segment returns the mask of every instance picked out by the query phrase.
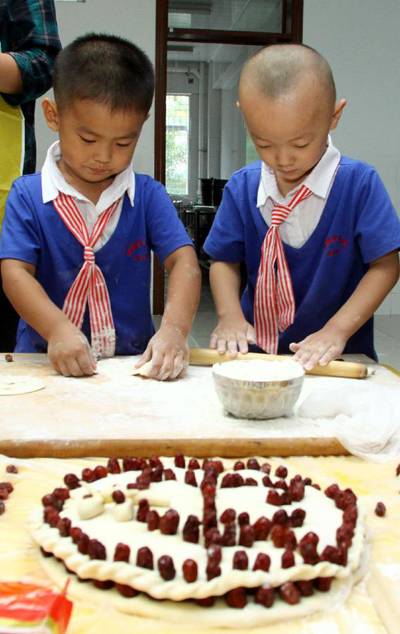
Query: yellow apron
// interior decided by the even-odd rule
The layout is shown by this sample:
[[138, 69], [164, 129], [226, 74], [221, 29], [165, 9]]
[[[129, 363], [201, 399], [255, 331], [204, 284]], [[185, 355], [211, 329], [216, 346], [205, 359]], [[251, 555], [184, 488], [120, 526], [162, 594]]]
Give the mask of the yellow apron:
[[8, 105], [0, 95], [0, 234], [5, 208], [5, 202], [13, 181], [22, 174], [24, 159], [24, 118], [20, 108]]

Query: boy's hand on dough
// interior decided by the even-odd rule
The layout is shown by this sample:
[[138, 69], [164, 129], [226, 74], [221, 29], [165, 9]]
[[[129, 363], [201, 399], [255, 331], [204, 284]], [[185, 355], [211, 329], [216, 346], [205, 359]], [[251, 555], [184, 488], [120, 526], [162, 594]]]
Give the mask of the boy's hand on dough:
[[293, 359], [298, 362], [307, 370], [311, 370], [318, 364], [325, 365], [336, 358], [341, 355], [345, 347], [347, 340], [338, 330], [326, 325], [324, 328], [310, 335], [298, 343], [291, 343], [289, 347], [292, 352], [295, 352]]
[[65, 321], [56, 326], [50, 334], [48, 341], [48, 356], [55, 371], [60, 374], [66, 376], [73, 376], [77, 377], [87, 375], [93, 375], [96, 370], [96, 363], [90, 346], [84, 334], [70, 322]]
[[230, 356], [235, 357], [238, 351], [244, 354], [248, 353], [248, 344], [255, 344], [255, 334], [254, 327], [245, 320], [224, 319], [219, 321], [210, 338], [210, 348], [215, 349], [221, 354], [227, 352]]
[[183, 376], [188, 366], [189, 360], [189, 349], [185, 338], [180, 329], [174, 326], [165, 325], [153, 336], [140, 360], [134, 367], [139, 368], [147, 362], [152, 361], [152, 367], [149, 376], [157, 380], [163, 381], [169, 379], [175, 379]]

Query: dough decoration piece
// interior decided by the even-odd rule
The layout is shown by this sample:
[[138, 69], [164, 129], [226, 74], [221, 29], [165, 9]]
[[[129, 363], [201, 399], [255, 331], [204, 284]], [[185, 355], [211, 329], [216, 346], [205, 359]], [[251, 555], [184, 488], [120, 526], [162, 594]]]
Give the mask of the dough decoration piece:
[[45, 388], [45, 383], [41, 380], [37, 378], [26, 376], [16, 375], [0, 376], [0, 396], [17, 395], [38, 391]]
[[87, 494], [82, 498], [77, 501], [77, 510], [80, 520], [88, 520], [102, 514], [104, 510], [104, 505], [102, 496], [97, 494], [93, 495], [91, 494]]
[[[135, 613], [135, 606], [142, 600], [160, 600], [174, 613], [175, 605], [185, 606], [188, 601], [200, 622], [208, 622], [204, 608], [214, 606], [216, 622], [224, 627], [239, 627], [244, 621], [230, 615], [245, 608], [253, 626], [270, 623], [282, 614], [282, 604], [286, 605], [285, 618], [308, 614], [323, 608], [327, 601], [321, 595], [346, 599], [359, 572], [364, 550], [364, 531], [363, 512], [352, 489], [341, 490], [335, 483], [323, 491], [308, 478], [290, 474], [283, 464], [272, 470], [271, 464], [250, 457], [246, 462], [211, 459], [201, 461], [178, 454], [173, 458], [126, 458], [121, 462], [111, 458], [107, 468], [84, 469], [80, 478], [68, 473], [64, 480], [69, 489], [58, 488], [43, 498], [43, 508], [34, 513], [32, 519], [32, 536], [47, 556], [53, 555], [79, 578], [92, 580], [97, 589], [107, 589], [113, 603], [125, 611]], [[128, 599], [121, 603], [117, 596]]]
[[116, 522], [124, 522], [132, 520], [134, 515], [132, 501], [128, 500], [120, 504], [116, 504], [113, 510], [113, 516]]

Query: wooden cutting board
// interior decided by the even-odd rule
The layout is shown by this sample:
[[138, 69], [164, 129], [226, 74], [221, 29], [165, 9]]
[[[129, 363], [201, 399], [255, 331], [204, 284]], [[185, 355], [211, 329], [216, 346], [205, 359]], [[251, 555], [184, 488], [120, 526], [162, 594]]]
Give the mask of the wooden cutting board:
[[[0, 453], [18, 457], [64, 457], [146, 455], [152, 454], [171, 455], [179, 451], [200, 457], [214, 455], [230, 457], [250, 455], [338, 455], [346, 452], [339, 442], [325, 431], [318, 422], [294, 417], [264, 421], [238, 420], [225, 412], [215, 394], [211, 368], [190, 366], [186, 377], [178, 381], [162, 383], [131, 375], [137, 357], [120, 357], [99, 361], [97, 375], [79, 379], [62, 377], [54, 373], [46, 355], [14, 355], [13, 363], [6, 363], [3, 353], [0, 357], [0, 375], [29, 375], [43, 380], [46, 388], [37, 392], [16, 396], [0, 396]], [[354, 380], [313, 376], [306, 376], [303, 390], [325, 389], [326, 385], [336, 381], [345, 390], [351, 389]], [[376, 382], [383, 373], [386, 382], [390, 376], [400, 387], [400, 379], [385, 369], [375, 364], [380, 371], [366, 380]]]

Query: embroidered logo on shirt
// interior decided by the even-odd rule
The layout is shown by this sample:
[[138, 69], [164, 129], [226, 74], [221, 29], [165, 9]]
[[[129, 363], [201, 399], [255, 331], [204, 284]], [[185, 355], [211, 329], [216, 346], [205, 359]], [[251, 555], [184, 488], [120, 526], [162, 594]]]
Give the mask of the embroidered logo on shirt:
[[[132, 256], [133, 252], [142, 247], [147, 248], [147, 244], [143, 240], [139, 238], [130, 245], [126, 252], [128, 256]], [[134, 260], [136, 261], [140, 261], [149, 259], [149, 252], [147, 251], [146, 253], [138, 254], [135, 255]]]
[[331, 237], [327, 237], [325, 241], [324, 248], [327, 249], [327, 255], [330, 257], [337, 255], [341, 252], [343, 248], [347, 247], [348, 243], [346, 238], [337, 234], [333, 234]]

